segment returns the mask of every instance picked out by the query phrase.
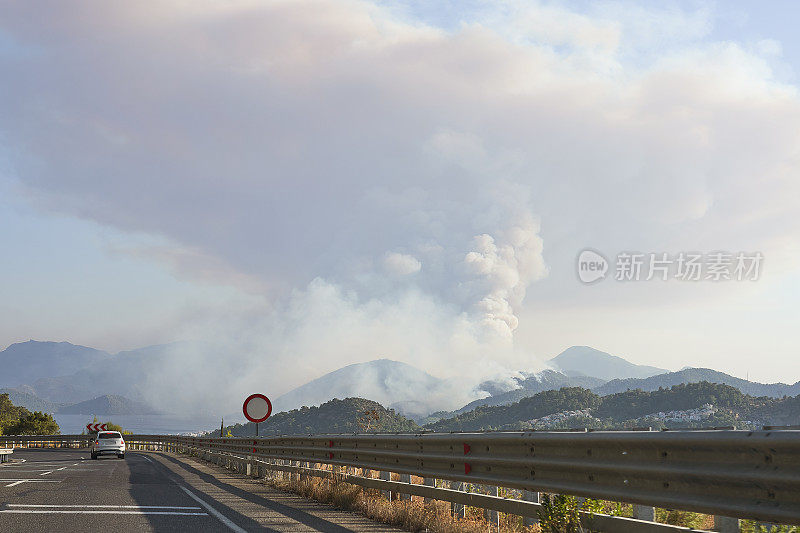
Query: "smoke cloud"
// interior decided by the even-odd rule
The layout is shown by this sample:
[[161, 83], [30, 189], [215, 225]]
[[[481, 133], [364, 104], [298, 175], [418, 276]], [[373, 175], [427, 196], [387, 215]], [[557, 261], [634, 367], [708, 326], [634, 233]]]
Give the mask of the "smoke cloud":
[[[586, 246], [661, 249], [678, 241], [687, 249], [769, 249], [800, 233], [795, 203], [800, 182], [786, 178], [796, 166], [800, 106], [794, 88], [774, 78], [768, 48], [698, 41], [708, 32], [708, 13], [610, 9], [593, 19], [561, 7], [505, 3], [482, 19], [441, 30], [366, 1], [278, 1], [268, 2], [69, 2], [38, 6], [36, 2], [5, 2], [0, 29], [4, 93], [0, 103], [3, 155], [28, 198], [41, 209], [86, 218], [127, 232], [157, 236], [159, 246], [132, 245], [119, 250], [157, 261], [192, 283], [232, 284], [249, 297], [242, 303], [188, 311], [173, 336], [212, 342], [214, 350], [177, 351], [149, 381], [150, 394], [167, 403], [177, 401], [169, 382], [193, 383], [179, 401], [232, 404], [246, 390], [265, 386], [279, 393], [348, 363], [384, 357], [412, 363], [442, 377], [469, 375], [449, 408], [470, 396], [473, 383], [506, 370], [535, 370], [542, 364], [513, 340], [527, 291], [549, 274], [548, 264], [572, 264], [574, 252]], [[749, 214], [747, 226], [735, 223], [744, 211]], [[672, 38], [677, 46], [654, 51]]]

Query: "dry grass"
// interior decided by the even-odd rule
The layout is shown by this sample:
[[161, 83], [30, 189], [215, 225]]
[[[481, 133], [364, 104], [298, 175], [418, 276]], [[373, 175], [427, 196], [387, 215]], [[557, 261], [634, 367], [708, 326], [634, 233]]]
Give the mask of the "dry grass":
[[671, 510], [656, 508], [656, 521], [658, 522], [686, 527], [703, 530], [711, 530], [714, 526], [714, 516], [705, 514], [679, 510]]
[[[414, 497], [410, 500], [400, 500], [388, 501], [379, 490], [366, 489], [334, 478], [328, 479], [306, 478], [302, 480], [292, 479], [268, 478], [263, 481], [279, 489], [289, 491], [317, 501], [330, 504], [338, 508], [359, 513], [379, 522], [409, 531], [427, 531], [433, 533], [489, 533], [499, 531], [483, 518], [483, 509], [467, 508], [467, 518], [453, 517], [450, 512], [450, 503], [439, 501], [424, 502], [422, 498]], [[523, 526], [521, 517], [501, 514], [500, 531], [512, 533], [540, 533], [539, 526], [527, 527]]]

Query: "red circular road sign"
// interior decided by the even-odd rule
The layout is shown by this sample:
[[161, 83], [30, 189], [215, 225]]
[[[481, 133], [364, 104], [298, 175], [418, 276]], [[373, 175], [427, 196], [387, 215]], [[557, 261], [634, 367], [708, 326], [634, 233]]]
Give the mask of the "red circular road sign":
[[264, 421], [271, 415], [272, 405], [269, 399], [264, 394], [252, 394], [244, 401], [243, 408], [244, 415], [250, 422], [259, 423]]

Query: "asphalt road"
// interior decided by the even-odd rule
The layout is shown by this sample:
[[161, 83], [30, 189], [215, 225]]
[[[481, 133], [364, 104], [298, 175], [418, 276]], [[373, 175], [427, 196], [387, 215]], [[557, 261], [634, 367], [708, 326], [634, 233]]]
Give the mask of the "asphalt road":
[[377, 532], [394, 530], [357, 515], [341, 511], [285, 493], [216, 466], [163, 454], [128, 452], [124, 460], [108, 456], [92, 461], [87, 450], [37, 449], [17, 450], [12, 454], [16, 462], [0, 465], [0, 531], [18, 532], [39, 531], [172, 531], [211, 532], [274, 531]]

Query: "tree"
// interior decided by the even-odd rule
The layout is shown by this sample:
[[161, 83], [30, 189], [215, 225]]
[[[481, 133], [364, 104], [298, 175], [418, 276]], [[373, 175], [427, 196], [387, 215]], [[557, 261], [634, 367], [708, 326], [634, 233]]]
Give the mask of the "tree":
[[9, 393], [0, 394], [0, 434], [21, 435], [37, 435], [60, 434], [60, 429], [58, 425], [50, 414], [39, 412], [32, 413], [27, 409], [21, 406], [16, 406], [10, 401]]
[[23, 407], [15, 406], [11, 401], [8, 393], [0, 394], [0, 434], [7, 433], [10, 426], [17, 422], [22, 415], [29, 413], [29, 411]]
[[106, 424], [106, 429], [110, 431], [117, 431], [121, 433], [123, 433], [123, 429], [121, 426], [114, 423], [110, 421], [108, 421], [104, 424]]
[[37, 411], [38, 412], [28, 413], [19, 418], [15, 423], [6, 428], [6, 433], [14, 435], [51, 435], [60, 434], [60, 428], [56, 422], [50, 414]]

